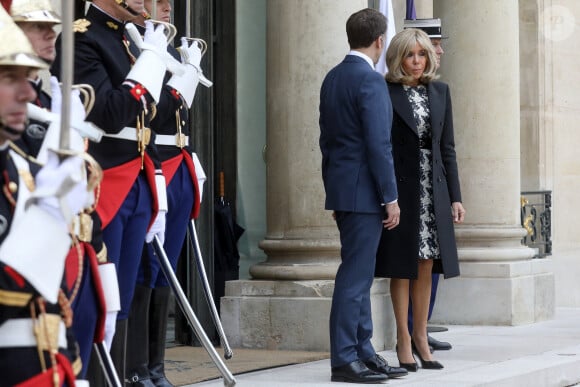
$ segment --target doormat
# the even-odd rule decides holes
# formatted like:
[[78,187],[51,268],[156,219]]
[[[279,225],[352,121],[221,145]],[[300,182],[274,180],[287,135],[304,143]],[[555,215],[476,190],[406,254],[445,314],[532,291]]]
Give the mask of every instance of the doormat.
[[[166,376],[175,386],[182,386],[222,377],[206,350],[202,347],[179,346],[166,349],[165,364]],[[233,375],[287,365],[297,364],[330,358],[329,352],[287,351],[262,350],[258,349],[232,349],[233,354],[232,358],[225,360],[223,356],[224,352],[220,347],[215,349]]]

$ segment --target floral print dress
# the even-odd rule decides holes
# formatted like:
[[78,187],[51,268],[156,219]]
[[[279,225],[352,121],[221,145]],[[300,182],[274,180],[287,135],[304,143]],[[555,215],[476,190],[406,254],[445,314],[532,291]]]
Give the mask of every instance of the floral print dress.
[[436,224],[435,219],[433,195],[433,183],[431,137],[431,131],[429,103],[427,89],[424,85],[412,86],[403,85],[405,91],[413,112],[417,128],[421,146],[420,151],[420,198],[419,249],[418,255],[419,259],[440,259],[440,255]]

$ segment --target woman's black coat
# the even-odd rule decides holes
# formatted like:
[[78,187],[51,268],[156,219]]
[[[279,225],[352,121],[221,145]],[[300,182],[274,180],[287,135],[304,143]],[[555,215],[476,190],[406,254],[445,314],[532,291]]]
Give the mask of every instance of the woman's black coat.
[[[392,146],[398,192],[398,203],[401,210],[400,224],[392,230],[383,229],[376,262],[376,276],[381,277],[416,279],[418,270],[420,193],[419,137],[412,109],[402,84],[387,82],[394,112],[392,131]],[[451,100],[449,89],[446,83],[434,81],[427,84],[432,132],[432,149],[433,189],[435,216],[441,256],[441,265],[434,264],[434,272],[443,271],[445,278],[459,276],[458,259],[451,208],[451,202],[461,202],[461,196],[455,150]]]

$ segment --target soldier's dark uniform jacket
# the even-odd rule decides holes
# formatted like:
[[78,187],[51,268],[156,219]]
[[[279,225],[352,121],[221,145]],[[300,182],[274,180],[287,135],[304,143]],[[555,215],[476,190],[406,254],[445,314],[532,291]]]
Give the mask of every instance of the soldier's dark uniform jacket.
[[[30,118],[25,131],[19,139],[15,141],[15,144],[27,154],[36,157],[38,154],[47,131],[48,127],[46,123],[31,119]],[[51,96],[42,89],[42,81],[40,78],[37,80],[30,80],[30,84],[36,92],[37,97],[33,103],[42,108],[49,110],[51,109]]]
[[[99,143],[90,142],[88,151],[103,168],[103,178],[97,193],[99,197],[96,206],[96,211],[102,223],[104,241],[108,250],[108,258],[117,268],[121,309],[118,313],[114,348],[123,346],[124,326],[129,313],[146,232],[155,219],[158,211],[158,204],[155,172],[161,168],[154,148],[153,135],[147,125],[155,110],[154,103],[157,98],[144,85],[160,88],[165,68],[163,64],[147,69],[147,74],[132,70],[144,68],[137,65],[149,64],[146,56],[137,58],[131,55],[127,49],[124,36],[125,25],[91,4],[84,19],[77,20],[74,25],[75,37],[74,84],[89,83],[95,91],[95,104],[86,119],[103,130],[105,134]],[[60,74],[61,65],[60,54],[60,36],[56,44],[57,58],[50,71],[54,74]],[[113,356],[114,363],[121,364],[123,351],[113,351],[118,357]]]
[[[166,184],[168,210],[166,217],[164,249],[170,264],[175,272],[184,241],[189,220],[199,214],[200,195],[196,172],[189,143],[189,105],[181,93],[170,85],[171,74],[167,72],[155,116],[151,122],[151,127],[155,134],[155,141],[162,164],[162,170]],[[148,379],[158,386],[170,385],[164,374],[164,357],[170,292],[167,279],[161,270],[158,258],[154,255],[153,248],[150,243],[144,247],[129,324],[128,351],[137,354],[144,352],[144,356],[133,355],[127,363],[127,377],[135,381],[136,386]],[[168,51],[177,61],[181,62],[180,53],[174,48],[168,45]],[[198,84],[181,81],[176,87],[196,88]],[[145,31],[143,27],[137,26],[139,32],[143,35]],[[130,47],[135,47],[128,38]]]
[[[80,371],[81,363],[71,326],[72,313],[68,302],[66,285],[61,276],[61,288],[58,295],[58,301],[54,303],[48,302],[25,276],[13,267],[4,263],[4,252],[1,248],[10,234],[14,223],[21,214],[19,201],[26,197],[26,192],[34,189],[33,177],[40,167],[8,147],[0,151],[0,185],[2,189],[0,196],[0,270],[0,387],[13,386],[20,383],[24,386],[34,386],[53,385],[54,372],[58,374],[59,385],[65,382],[73,386],[75,375]],[[32,257],[39,262],[53,259],[52,253],[49,249],[44,256]],[[24,242],[30,244],[39,243],[37,235],[30,235],[30,239]]]
[[[178,91],[166,84],[171,75],[168,71],[166,75],[160,99],[156,107],[156,112],[150,124],[154,134],[154,157],[162,163],[162,169],[168,186],[182,161],[186,164],[192,178],[195,197],[191,212],[191,217],[196,219],[199,214],[200,202],[200,195],[194,163],[191,156],[189,118],[189,108]],[[131,40],[129,36],[125,36],[128,48],[132,55],[137,56],[138,54],[135,50],[135,45]],[[177,61],[181,61],[180,53],[173,46],[169,45],[167,50]],[[136,25],[142,36],[145,31],[144,27]]]
[[101,343],[104,339],[104,329],[107,307],[98,266],[107,263],[107,256],[106,247],[102,239],[102,232],[100,219],[95,211],[86,210],[75,218],[77,232],[74,245],[72,246],[66,259],[65,278],[69,299],[74,316],[72,328],[79,346],[79,352],[82,362],[82,369],[79,373],[79,378],[84,379],[88,369],[93,343]]
[[[162,162],[162,167],[166,180],[169,185],[181,161],[185,163],[191,175],[192,181],[194,185],[194,204],[191,211],[191,217],[196,219],[199,214],[200,204],[200,193],[194,164],[191,157],[192,153],[190,146],[189,111],[188,107],[176,90],[166,85],[162,91],[162,96],[158,105],[158,112],[156,117],[152,120],[151,125],[156,134],[155,142]],[[179,52],[169,45],[168,50],[178,61],[180,57]]]
[[42,89],[43,83],[39,77],[37,80],[30,80],[30,82],[35,91],[36,91],[37,97],[34,102],[34,104],[40,107],[45,108],[50,110],[51,106],[51,96]]
[[[92,5],[88,10],[85,18],[75,21],[75,38],[74,83],[88,83],[94,88],[96,102],[87,119],[107,133],[99,143],[90,142],[88,151],[102,167],[105,173],[100,192],[101,197],[97,209],[104,228],[116,213],[137,177],[143,171],[146,175],[154,197],[156,195],[154,179],[155,169],[160,167],[159,161],[150,157],[156,150],[145,151],[147,147],[153,147],[152,134],[146,127],[153,112],[153,101],[145,88],[136,82],[127,82],[126,78],[132,66],[132,59],[123,43],[125,25]],[[57,58],[50,69],[52,74],[61,74],[60,36],[56,42]],[[153,212],[157,212],[157,200],[152,200]],[[139,135],[142,141],[137,141]]]

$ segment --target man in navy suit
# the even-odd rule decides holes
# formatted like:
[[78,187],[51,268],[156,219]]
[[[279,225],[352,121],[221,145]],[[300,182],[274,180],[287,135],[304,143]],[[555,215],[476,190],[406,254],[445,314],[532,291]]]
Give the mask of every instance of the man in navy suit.
[[375,258],[382,227],[392,229],[398,225],[400,214],[390,140],[390,130],[392,122],[392,108],[384,78],[373,69],[383,51],[387,25],[385,17],[378,11],[371,9],[363,9],[350,16],[346,24],[348,40],[351,50],[344,60],[327,74],[322,85],[320,95],[320,146],[322,154],[322,175],[326,193],[325,209],[333,211],[340,234],[341,246],[341,263],[336,275],[330,318],[330,334],[332,381],[359,383],[380,383],[391,377],[407,375],[406,370],[389,366],[381,356],[377,355],[371,343],[372,331],[370,292],[374,274]]

